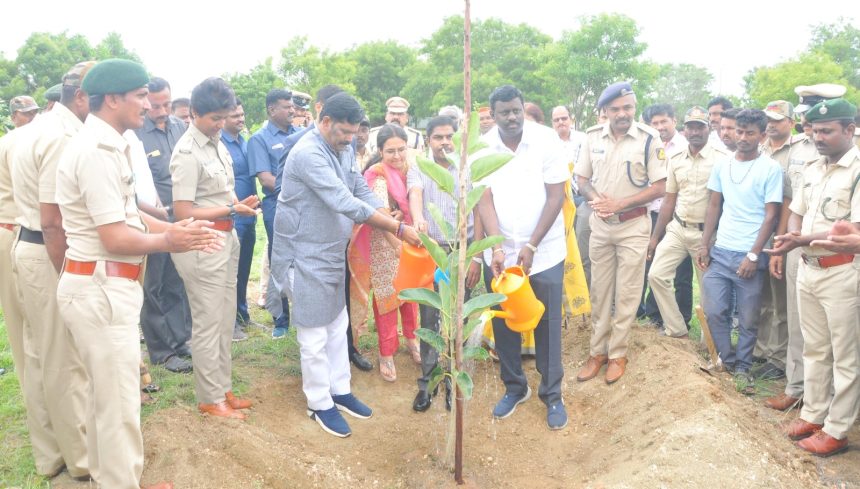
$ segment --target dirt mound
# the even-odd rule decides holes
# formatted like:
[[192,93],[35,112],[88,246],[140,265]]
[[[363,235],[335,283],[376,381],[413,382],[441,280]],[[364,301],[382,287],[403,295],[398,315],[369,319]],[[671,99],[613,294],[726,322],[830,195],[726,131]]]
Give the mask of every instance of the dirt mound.
[[[563,488],[578,487],[748,487],[803,488],[820,487],[827,471],[780,435],[777,416],[737,393],[727,375],[712,375],[700,369],[704,363],[691,342],[660,337],[638,327],[632,334],[628,373],[616,385],[608,386],[599,378],[580,385],[574,377],[586,358],[588,333],[581,324],[565,331],[565,401],[571,418],[568,427],[557,433],[546,429],[544,405],[534,396],[506,420],[494,421],[489,412],[503,392],[496,365],[489,361],[475,366],[475,397],[466,407],[465,474],[469,487]],[[385,383],[377,373],[353,372],[354,392],[376,410],[371,420],[348,419],[354,435],[341,440],[326,434],[307,417],[299,377],[273,378],[269,372],[250,373],[254,386],[247,396],[257,401],[248,423],[201,418],[192,407],[163,410],[150,417],[144,427],[146,451],[145,484],[172,479],[178,488],[222,488],[369,487],[374,488],[453,487],[452,478],[439,460],[444,450],[448,419],[441,394],[426,414],[411,411],[418,369],[402,351],[397,357],[398,382]],[[534,390],[539,382],[533,361],[524,362]]]

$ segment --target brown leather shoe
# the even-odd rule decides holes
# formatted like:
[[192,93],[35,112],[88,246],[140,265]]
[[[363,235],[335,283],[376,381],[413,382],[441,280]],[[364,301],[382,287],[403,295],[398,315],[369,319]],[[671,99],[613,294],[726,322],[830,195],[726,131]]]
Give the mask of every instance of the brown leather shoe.
[[242,413],[234,409],[225,401],[215,404],[204,404],[202,403],[198,404],[198,409],[201,414],[207,414],[211,416],[222,417],[226,418],[243,420],[247,417]]
[[624,375],[627,362],[627,360],[624,356],[619,358],[609,360],[605,376],[605,381],[607,384],[611,384],[617,381]]
[[828,457],[845,450],[848,445],[847,437],[840,440],[833,437],[822,431],[815,432],[815,434],[797,442],[797,446],[807,451],[816,456],[823,457]]
[[154,485],[145,487],[140,485],[141,489],[174,489],[174,486],[172,482],[161,482]]
[[765,400],[764,405],[769,408],[780,411],[784,411],[788,409],[799,405],[800,399],[789,396],[783,392],[776,396],[771,397]]
[[607,363],[608,359],[607,355],[599,355],[595,356],[590,356],[585,364],[577,376],[578,381],[582,382],[590,380],[597,376],[602,366]]
[[243,409],[247,409],[251,407],[252,403],[250,400],[237,398],[233,395],[232,391],[230,391],[225,394],[226,398],[226,401],[232,409],[236,410]]
[[796,418],[788,424],[784,426],[784,431],[789,438],[793,440],[800,440],[810,436],[821,430],[824,426],[821,424],[816,424],[810,423],[800,418]]

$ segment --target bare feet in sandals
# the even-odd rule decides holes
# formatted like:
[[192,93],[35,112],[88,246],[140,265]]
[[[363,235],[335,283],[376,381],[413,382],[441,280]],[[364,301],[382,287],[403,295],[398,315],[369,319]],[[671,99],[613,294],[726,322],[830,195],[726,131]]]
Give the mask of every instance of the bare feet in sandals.
[[379,367],[380,373],[383,379],[389,382],[393,382],[397,380],[395,365],[393,360],[393,356],[379,356]]

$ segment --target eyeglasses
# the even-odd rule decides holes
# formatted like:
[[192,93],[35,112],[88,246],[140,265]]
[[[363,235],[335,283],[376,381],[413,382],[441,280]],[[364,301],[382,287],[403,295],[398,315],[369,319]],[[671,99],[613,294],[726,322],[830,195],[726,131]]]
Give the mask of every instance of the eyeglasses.
[[553,118],[552,121],[554,123],[564,122],[569,120],[571,119],[567,116],[560,116],[562,117]]
[[407,147],[403,147],[399,148],[391,148],[383,150],[382,153],[388,156],[393,156],[397,154],[405,154],[407,151]]

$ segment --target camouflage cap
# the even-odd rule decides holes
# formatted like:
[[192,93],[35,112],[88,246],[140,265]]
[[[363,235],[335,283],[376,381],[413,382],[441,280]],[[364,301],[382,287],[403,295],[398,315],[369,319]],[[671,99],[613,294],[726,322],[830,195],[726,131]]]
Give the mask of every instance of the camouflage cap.
[[693,106],[685,112],[684,123],[685,124],[692,122],[696,122],[704,124],[709,126],[709,116],[707,110],[706,110],[700,106]]
[[28,112],[36,110],[40,108],[33,98],[29,96],[21,95],[23,96],[17,96],[11,99],[10,104],[10,114],[14,114],[16,112]]
[[47,101],[57,102],[61,99],[62,84],[57,84],[47,89],[44,95]]
[[768,118],[775,121],[780,121],[786,119],[792,119],[794,114],[794,106],[789,102],[782,100],[776,100],[768,103],[764,111]]
[[841,98],[836,98],[823,101],[818,103],[805,113],[806,120],[811,123],[841,120],[853,120],[857,114],[857,106]]
[[71,86],[80,87],[84,78],[89,70],[96,64],[96,61],[86,61],[78,63],[74,66],[62,77],[62,86]]

